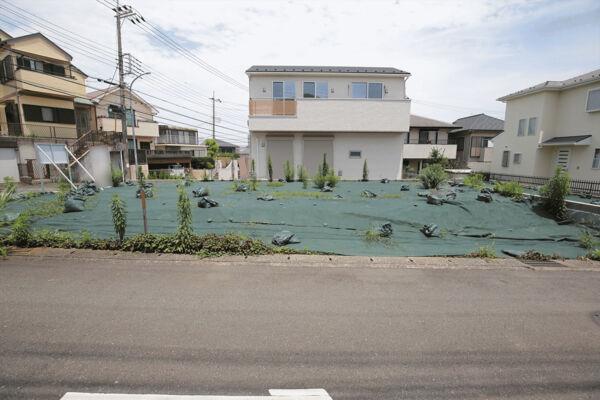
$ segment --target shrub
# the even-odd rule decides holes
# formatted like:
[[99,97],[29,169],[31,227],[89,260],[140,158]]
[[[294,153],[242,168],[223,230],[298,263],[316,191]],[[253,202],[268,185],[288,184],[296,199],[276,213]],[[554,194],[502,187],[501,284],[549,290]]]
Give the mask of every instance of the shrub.
[[4,188],[2,192],[0,192],[0,209],[4,208],[7,203],[11,200],[16,190],[16,184],[12,178],[7,176],[8,177],[4,177]]
[[268,177],[268,181],[271,182],[273,181],[273,170],[272,163],[270,155],[268,157],[267,165]]
[[294,180],[294,171],[289,160],[287,160],[284,164],[284,175],[286,182],[293,182]]
[[177,235],[189,236],[193,233],[192,224],[192,218],[191,205],[189,197],[184,187],[180,185],[177,190],[178,190],[178,201],[177,205],[178,217],[178,226]]
[[480,189],[484,187],[484,178],[482,174],[476,173],[475,174],[471,174],[466,177],[465,178],[463,182],[465,186],[467,186],[476,189]]
[[595,250],[588,252],[586,256],[588,258],[595,261],[600,261],[600,249],[595,249]]
[[191,165],[193,169],[214,169],[215,167],[215,160],[211,157],[193,157],[191,160]]
[[126,213],[125,209],[124,204],[118,195],[115,194],[112,199],[111,205],[112,217],[115,232],[117,235],[119,242],[123,241],[126,229],[127,221]]
[[209,138],[204,141],[204,143],[207,147],[207,154],[209,158],[214,159],[216,156],[219,150],[219,148],[218,144],[215,139]]
[[579,241],[579,245],[583,248],[590,250],[596,247],[598,244],[593,235],[587,231],[586,231],[580,236]]
[[566,197],[570,192],[569,188],[570,184],[570,178],[567,172],[557,166],[554,176],[540,189],[540,194],[544,197],[542,203],[545,209],[555,218],[559,220],[563,220],[566,218],[567,210],[565,200]]
[[298,181],[303,182],[306,180],[307,180],[307,173],[306,169],[302,166],[301,165],[297,167]]
[[8,255],[8,250],[5,246],[1,245],[0,246],[0,257],[1,259],[5,259]]
[[438,164],[432,164],[422,170],[419,177],[425,189],[426,188],[435,189],[439,187],[440,183],[447,179],[447,175],[442,165]]
[[510,181],[508,182],[496,182],[494,185],[494,191],[498,193],[503,196],[512,198],[516,200],[519,200],[523,198],[524,189],[520,183],[516,181]]
[[362,181],[365,182],[369,180],[368,175],[369,173],[368,169],[367,160],[365,159],[363,164]]
[[444,155],[443,151],[437,148],[433,148],[430,153],[429,162],[431,164],[438,164],[445,168],[448,164],[448,160]]
[[333,174],[333,173],[329,173],[326,175],[317,174],[313,179],[314,184],[317,188],[321,189],[327,184],[332,187],[335,187],[339,181],[339,177]]
[[323,156],[323,162],[321,165],[321,174],[322,176],[326,176],[329,175],[330,172],[329,167],[327,163],[326,157],[326,153],[324,153]]
[[123,178],[123,174],[121,170],[117,168],[111,168],[111,179],[113,187],[118,187],[122,182]]
[[29,215],[26,213],[21,213],[16,219],[13,224],[10,239],[15,245],[20,246],[27,246],[31,239],[32,235],[31,235]]

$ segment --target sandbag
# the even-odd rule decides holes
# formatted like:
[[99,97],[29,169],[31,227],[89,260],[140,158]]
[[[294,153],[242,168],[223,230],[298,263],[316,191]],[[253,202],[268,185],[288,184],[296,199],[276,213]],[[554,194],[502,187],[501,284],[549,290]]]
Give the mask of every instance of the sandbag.
[[393,234],[393,230],[392,226],[390,222],[386,222],[388,223],[383,224],[378,230],[380,236],[383,237],[388,237],[392,235]]
[[494,191],[490,188],[485,187],[487,188],[482,188],[480,191],[480,193],[486,194],[490,194],[490,196],[493,192]]
[[425,197],[429,196],[429,193],[427,192],[418,192],[417,195],[419,197]]
[[198,207],[203,208],[207,208],[218,207],[218,202],[205,196],[203,197],[201,197],[198,202]]
[[70,196],[65,199],[63,212],[65,213],[74,212],[79,212],[84,211],[85,207],[85,201],[83,198],[76,196]]
[[273,201],[274,199],[275,198],[271,195],[264,195],[266,196],[261,196],[257,197],[257,200],[266,201]]
[[206,188],[202,186],[200,186],[193,190],[192,191],[193,197],[204,197],[209,195],[209,190]]
[[444,203],[444,199],[443,199],[440,197],[430,194],[428,194],[427,197],[427,202],[428,204],[437,205],[441,205]]
[[380,183],[382,183],[386,184],[390,182],[389,179],[385,178],[382,178],[380,181]]
[[419,230],[427,237],[438,237],[440,236],[440,232],[439,227],[435,224],[426,224]]
[[402,184],[400,188],[400,191],[410,191],[410,185],[406,184]]
[[278,232],[273,236],[272,243],[273,244],[277,246],[283,246],[289,244],[301,243],[300,242],[299,240],[295,238],[295,234],[285,230],[282,231]]
[[327,184],[325,184],[323,188],[322,187],[321,192],[333,192],[333,188]]
[[480,193],[479,195],[478,193],[477,200],[480,201],[485,202],[487,203],[492,202],[492,198],[491,194],[487,193]]
[[366,189],[362,191],[361,194],[362,197],[373,198],[377,197],[377,194]]
[[238,186],[237,184],[235,191],[238,192],[247,192],[249,189],[248,185],[244,184],[239,184]]

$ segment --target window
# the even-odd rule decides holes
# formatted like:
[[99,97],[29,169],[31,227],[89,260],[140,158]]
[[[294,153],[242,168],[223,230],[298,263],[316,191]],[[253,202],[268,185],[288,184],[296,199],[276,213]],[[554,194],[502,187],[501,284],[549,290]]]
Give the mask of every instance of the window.
[[273,82],[273,99],[295,99],[295,81],[281,81],[279,82]]
[[509,167],[509,163],[510,151],[503,151],[502,158],[502,167]]
[[570,154],[570,150],[568,149],[560,149],[557,154],[556,163],[557,166],[563,168],[561,169],[567,170],[569,165]]
[[328,82],[316,82],[316,97],[319,98],[328,98]]
[[303,97],[306,98],[315,98],[316,96],[316,87],[315,82],[304,82],[303,85]]
[[421,144],[429,144],[431,143],[430,136],[430,131],[426,130],[420,130],[419,133],[419,138],[418,143]]
[[592,167],[593,168],[595,169],[600,168],[600,150],[599,148],[595,149],[595,150]]
[[126,109],[125,113],[126,115],[126,120],[127,126],[131,127],[132,126],[135,124],[135,110],[130,109]]
[[518,131],[517,136],[524,136],[525,132],[525,129],[527,121],[526,119],[521,119],[519,120]]
[[352,98],[367,98],[367,83],[365,82],[353,82],[352,85]]
[[513,156],[513,163],[516,164],[521,164],[522,153],[515,153]]
[[589,112],[600,111],[600,88],[597,89],[589,90],[588,94],[586,107],[586,111]]
[[0,65],[0,83],[4,83],[10,80],[14,79],[14,73],[12,57],[11,55],[7,55],[2,61]]
[[531,117],[533,118],[529,118],[528,129],[527,134],[530,135],[535,135],[536,131],[537,119],[536,117]]
[[55,64],[26,57],[20,56],[17,60],[17,65],[21,68],[43,73],[54,75],[63,76],[67,76],[65,72],[65,67],[61,65]]
[[368,97],[371,98],[382,99],[383,97],[383,84],[381,83],[369,83],[368,86]]
[[23,111],[25,120],[31,122],[42,122],[66,124],[75,124],[74,110],[70,109],[43,107],[35,105],[23,104]]
[[349,158],[361,159],[361,151],[353,150],[352,149],[349,153]]

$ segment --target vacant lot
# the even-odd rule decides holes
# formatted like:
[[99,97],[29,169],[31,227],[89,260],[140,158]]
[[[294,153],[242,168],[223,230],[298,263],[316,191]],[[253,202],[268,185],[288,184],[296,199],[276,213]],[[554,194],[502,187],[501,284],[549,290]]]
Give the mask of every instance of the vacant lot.
[[[577,241],[584,228],[577,225],[559,225],[553,220],[539,215],[529,203],[520,203],[495,195],[492,203],[476,201],[477,191],[467,188],[458,188],[456,202],[430,206],[418,193],[424,191],[417,182],[409,183],[411,191],[401,191],[401,182],[383,183],[341,182],[333,193],[322,193],[311,187],[303,189],[301,183],[291,183],[275,186],[261,182],[256,192],[235,192],[231,182],[196,182],[187,188],[191,198],[193,189],[199,186],[208,187],[211,198],[219,202],[219,207],[207,209],[195,207],[193,211],[194,228],[197,233],[240,233],[269,242],[274,234],[282,229],[294,232],[301,243],[292,246],[297,248],[351,255],[463,255],[484,246],[494,247],[499,255],[501,250],[524,250],[533,249],[546,253],[557,253],[565,257],[574,257],[585,254],[585,250],[579,247]],[[86,230],[99,237],[111,237],[114,233],[111,219],[110,199],[116,193],[125,201],[128,212],[128,234],[142,232],[140,200],[135,197],[135,187],[108,188],[88,199],[85,212],[62,214],[36,220],[34,228],[55,229],[73,232]],[[172,181],[156,181],[154,198],[148,200],[149,230],[154,233],[166,233],[174,231],[177,225],[176,183]],[[392,237],[370,241],[365,231],[376,229],[385,222],[391,222],[394,231]],[[427,238],[419,230],[424,224],[436,223],[440,229],[440,237]],[[376,198],[367,198],[360,194],[366,189],[378,194]],[[274,201],[260,201],[256,197],[272,194]],[[26,203],[14,202],[12,209],[23,208]],[[43,206],[43,197],[28,201]]]

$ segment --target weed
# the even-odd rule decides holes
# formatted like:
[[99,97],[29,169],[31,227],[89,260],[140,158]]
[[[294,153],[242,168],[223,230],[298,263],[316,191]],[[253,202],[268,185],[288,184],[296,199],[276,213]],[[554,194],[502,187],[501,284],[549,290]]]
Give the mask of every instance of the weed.
[[567,172],[557,166],[554,176],[540,189],[540,194],[544,197],[543,202],[544,208],[553,216],[558,220],[564,220],[567,214],[567,210],[565,200],[566,196],[570,193],[570,178]]
[[553,253],[555,254],[546,254],[539,252],[535,250],[529,250],[519,256],[518,257],[518,258],[523,260],[542,261],[547,261],[559,259],[563,259],[562,258],[559,254]]
[[402,195],[400,194],[394,193],[390,193],[388,194],[384,194],[377,196],[377,199],[397,199],[402,197]]
[[111,179],[113,187],[118,187],[122,182],[123,178],[123,174],[121,170],[116,168],[111,168]]
[[480,189],[484,187],[484,177],[482,174],[476,173],[475,174],[471,174],[466,177],[465,178],[463,182],[465,186],[467,186],[476,189]]
[[492,259],[497,258],[496,252],[493,246],[489,245],[485,246],[481,246],[476,250],[475,251],[468,254],[467,253],[467,257],[480,258]]
[[590,232],[586,231],[584,232],[583,232],[579,239],[579,243],[580,247],[590,250],[596,247],[598,244],[594,237]]
[[425,189],[436,189],[441,183],[447,179],[447,175],[442,165],[436,163],[428,166],[422,170],[419,177]]
[[268,177],[268,181],[271,182],[273,181],[273,170],[272,163],[270,155],[268,155],[267,165]]
[[273,198],[280,200],[292,198],[302,198],[323,199],[328,200],[334,197],[329,193],[325,193],[318,191],[276,191],[272,193]]
[[123,241],[126,230],[127,222],[127,218],[125,209],[124,204],[120,198],[116,193],[112,199],[111,205],[112,217],[115,232],[117,235],[119,242]]
[[6,246],[0,245],[0,258],[5,260],[8,255],[8,250]]
[[281,187],[285,185],[285,183],[284,182],[274,181],[272,182],[268,182],[266,185],[269,187]]
[[509,197],[515,200],[520,200],[523,198],[524,190],[522,186],[519,182],[515,181],[509,181],[507,182],[496,182],[494,185],[494,191],[505,197]]
[[284,173],[285,181],[288,182],[293,182],[294,180],[294,170],[289,160],[287,160],[284,164]]
[[589,259],[596,261],[600,261],[600,249],[595,249],[587,253],[586,257]]
[[18,216],[13,224],[12,229],[11,236],[10,240],[17,246],[26,246],[31,239],[30,220],[28,213],[24,212]]
[[363,165],[362,180],[363,182],[367,182],[369,179],[368,174],[369,176],[368,164],[367,166],[367,161],[365,158]]

